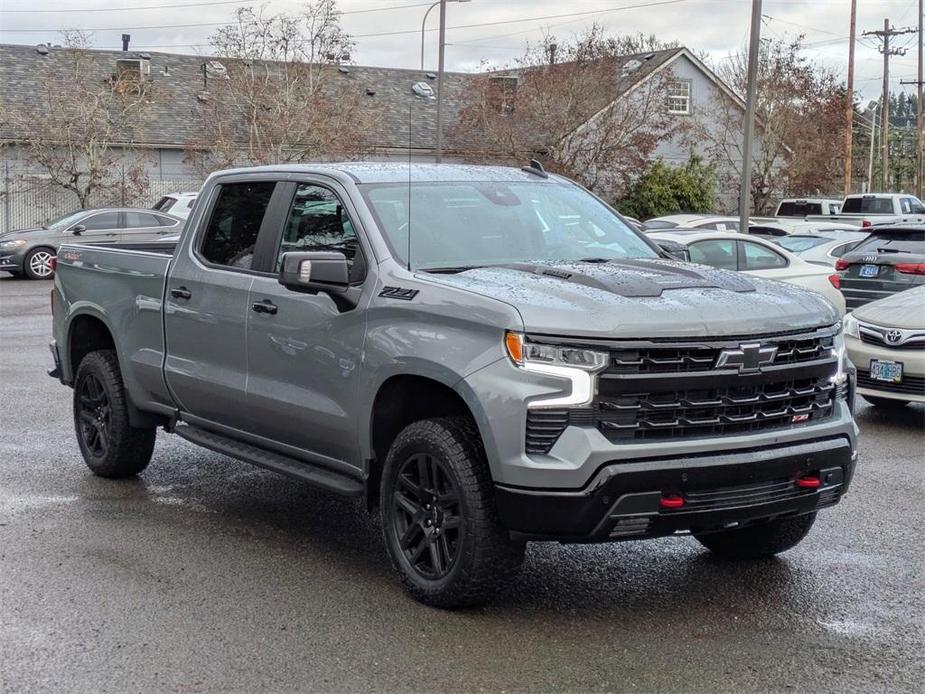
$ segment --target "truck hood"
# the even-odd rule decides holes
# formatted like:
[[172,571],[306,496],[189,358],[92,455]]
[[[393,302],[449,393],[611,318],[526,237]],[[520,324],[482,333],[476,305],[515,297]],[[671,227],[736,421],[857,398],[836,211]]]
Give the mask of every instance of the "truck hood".
[[599,338],[705,337],[775,333],[832,325],[839,320],[835,309],[821,296],[791,285],[697,265],[667,260],[618,260],[605,263],[562,263],[522,264],[486,267],[453,274],[425,274],[428,280],[504,301],[518,309],[528,333]]

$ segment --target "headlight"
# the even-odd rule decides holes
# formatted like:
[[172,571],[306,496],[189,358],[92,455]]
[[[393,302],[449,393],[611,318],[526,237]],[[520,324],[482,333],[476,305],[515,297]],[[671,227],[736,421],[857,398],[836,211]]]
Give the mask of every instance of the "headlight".
[[505,334],[505,346],[507,353],[516,366],[530,372],[567,379],[571,382],[571,392],[567,395],[530,401],[527,408],[560,407],[576,407],[587,406],[592,402],[596,387],[596,374],[607,366],[609,354],[587,349],[527,342],[522,334],[509,332]]
[[842,324],[844,335],[860,339],[859,330],[859,324],[852,314],[848,312],[843,319]]
[[0,242],[0,249],[6,249],[8,250],[23,246],[26,244],[26,240],[22,239],[17,240],[12,240],[4,241]]

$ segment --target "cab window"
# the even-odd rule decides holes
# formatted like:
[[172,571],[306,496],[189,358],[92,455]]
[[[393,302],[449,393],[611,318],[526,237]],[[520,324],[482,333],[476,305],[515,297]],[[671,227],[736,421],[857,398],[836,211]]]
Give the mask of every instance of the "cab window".
[[787,267],[788,263],[787,259],[778,253],[766,247],[756,243],[746,242],[740,242],[743,251],[742,264],[741,269],[745,271],[752,270],[758,270],[780,268]]
[[103,230],[118,229],[120,226],[120,213],[116,212],[111,212],[93,215],[80,222],[87,230]]
[[296,190],[285,226],[276,262],[277,271],[281,266],[283,254],[288,252],[333,251],[344,253],[350,269],[350,281],[355,282],[361,280],[366,272],[356,232],[341,202],[333,192],[326,188],[312,184],[300,184]]
[[689,246],[691,262],[703,264],[716,268],[731,270],[737,270],[737,263],[735,241],[731,239],[712,239],[693,243]]
[[273,182],[224,183],[220,188],[208,225],[205,230],[200,250],[202,258],[212,264],[239,269],[251,269],[258,234],[275,186]]

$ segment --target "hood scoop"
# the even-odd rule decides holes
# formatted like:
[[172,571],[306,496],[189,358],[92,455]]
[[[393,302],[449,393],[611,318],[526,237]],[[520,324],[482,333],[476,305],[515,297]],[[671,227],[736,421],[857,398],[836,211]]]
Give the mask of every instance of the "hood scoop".
[[648,297],[659,297],[664,290],[681,289],[712,288],[738,292],[752,292],[756,290],[754,284],[746,277],[734,272],[690,267],[675,261],[654,260],[620,260],[597,264],[578,262],[573,263],[541,264],[518,263],[501,266],[509,269],[543,277],[553,278],[615,294],[625,298]]

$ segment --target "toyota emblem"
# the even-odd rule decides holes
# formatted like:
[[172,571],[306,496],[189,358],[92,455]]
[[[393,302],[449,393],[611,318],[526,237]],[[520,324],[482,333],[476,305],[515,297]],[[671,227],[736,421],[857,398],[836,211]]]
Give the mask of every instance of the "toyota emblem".
[[889,330],[886,334],[886,341],[892,344],[897,344],[902,340],[903,334],[899,329]]

